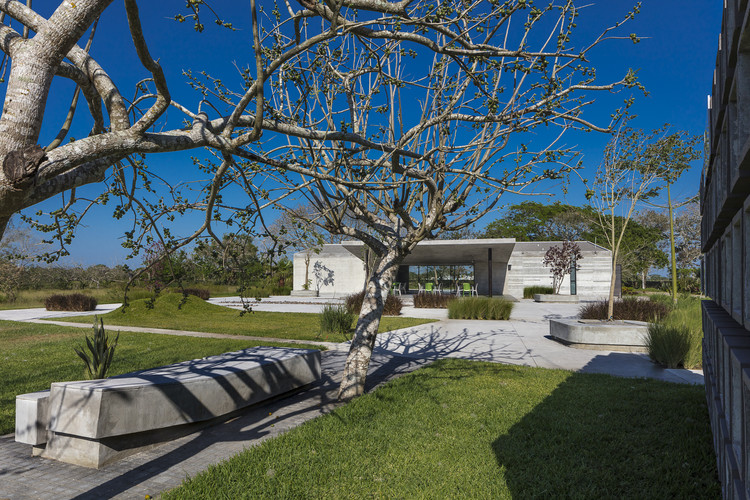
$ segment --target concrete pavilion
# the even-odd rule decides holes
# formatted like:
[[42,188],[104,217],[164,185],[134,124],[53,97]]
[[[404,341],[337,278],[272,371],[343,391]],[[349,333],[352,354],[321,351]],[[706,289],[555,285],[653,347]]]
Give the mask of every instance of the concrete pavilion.
[[[416,281],[422,283],[435,282],[432,268],[442,266],[443,275],[448,277],[443,280],[443,289],[455,291],[455,284],[467,282],[475,286],[479,295],[508,295],[519,298],[523,296],[523,289],[528,286],[552,286],[552,279],[549,268],[542,265],[543,256],[551,246],[560,245],[561,241],[535,242],[517,242],[512,238],[498,239],[429,240],[420,242],[400,267],[395,281],[406,284],[412,282],[408,293],[417,293]],[[364,258],[366,246],[360,241],[347,241],[340,244],[325,244],[318,251],[308,250],[296,253],[293,260],[294,268],[293,291],[304,290],[306,267],[310,290],[316,290],[322,295],[342,296],[362,291],[366,279]],[[611,251],[588,241],[578,241],[583,257],[578,263],[576,278],[577,295],[586,298],[598,298],[608,295],[611,268]],[[566,278],[560,290],[561,294],[571,294],[570,277]]]

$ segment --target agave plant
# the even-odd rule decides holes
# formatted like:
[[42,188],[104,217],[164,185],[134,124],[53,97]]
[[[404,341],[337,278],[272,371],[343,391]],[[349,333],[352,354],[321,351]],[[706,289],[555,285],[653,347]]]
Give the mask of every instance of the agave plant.
[[103,320],[99,319],[99,325],[95,316],[93,325],[94,334],[92,338],[85,336],[88,351],[90,352],[90,356],[85,352],[83,348],[74,348],[75,352],[83,361],[85,365],[86,373],[89,379],[97,379],[106,378],[106,374],[112,361],[119,338],[119,332],[112,343],[106,334],[103,324]]

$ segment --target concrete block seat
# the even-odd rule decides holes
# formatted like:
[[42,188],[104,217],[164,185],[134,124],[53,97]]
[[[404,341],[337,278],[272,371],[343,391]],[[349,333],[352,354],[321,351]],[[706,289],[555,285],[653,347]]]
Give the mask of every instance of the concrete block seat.
[[638,321],[620,320],[609,322],[597,320],[567,319],[549,319],[550,335],[555,338],[572,347],[637,352],[646,352],[646,337],[648,333],[648,323]]
[[32,444],[41,456],[79,465],[97,468],[146,446],[160,443],[202,428],[206,424],[225,419],[245,407],[305,386],[321,377],[320,352],[316,350],[258,347],[99,380],[53,383],[47,397],[40,393],[17,396],[16,441]]

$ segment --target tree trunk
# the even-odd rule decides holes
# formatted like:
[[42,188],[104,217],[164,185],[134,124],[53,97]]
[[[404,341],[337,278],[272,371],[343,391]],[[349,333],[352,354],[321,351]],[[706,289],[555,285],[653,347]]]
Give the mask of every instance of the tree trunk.
[[648,268],[641,270],[642,284],[642,290],[645,290],[646,287],[647,275],[649,269]]
[[672,299],[674,304],[677,304],[677,286],[676,263],[675,238],[674,235],[674,227],[673,206],[671,200],[670,184],[667,182],[667,197],[669,212],[670,234],[671,265],[672,279]]
[[364,393],[366,377],[380,321],[388,291],[393,281],[399,265],[404,258],[393,251],[376,260],[372,275],[368,278],[366,291],[355,332],[347,358],[339,391],[338,398],[344,400],[353,398]]
[[607,317],[607,321],[611,321],[613,318],[614,296],[614,292],[616,281],[616,270],[617,256],[619,248],[619,241],[615,239],[615,229],[616,221],[614,208],[612,208],[611,215],[611,239],[610,239],[612,247],[612,264],[611,277],[608,301]]

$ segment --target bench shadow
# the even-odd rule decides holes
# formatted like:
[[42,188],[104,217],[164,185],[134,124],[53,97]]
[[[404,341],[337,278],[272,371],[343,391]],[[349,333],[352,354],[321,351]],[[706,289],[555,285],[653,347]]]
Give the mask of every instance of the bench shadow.
[[[513,498],[699,498],[709,492],[716,493],[709,498],[720,497],[705,398],[699,389],[686,385],[674,385],[667,399],[659,389],[665,382],[642,378],[625,378],[602,374],[588,374],[572,372],[552,392],[491,444],[499,469]],[[588,371],[598,371],[601,366],[612,364],[612,360],[594,358]],[[660,411],[643,411],[645,404]]]

